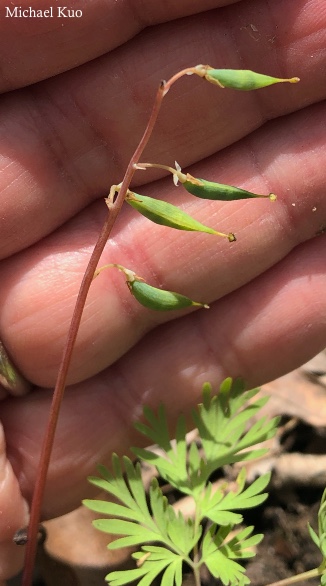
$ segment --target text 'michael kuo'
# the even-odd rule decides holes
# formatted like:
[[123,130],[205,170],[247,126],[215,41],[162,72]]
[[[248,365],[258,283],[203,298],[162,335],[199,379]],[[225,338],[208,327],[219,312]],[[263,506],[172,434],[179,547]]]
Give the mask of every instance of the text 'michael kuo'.
[[35,9],[31,6],[27,7],[17,6],[5,6],[5,17],[8,18],[81,18],[83,15],[83,11],[80,9],[73,9],[66,6],[51,6],[45,9]]

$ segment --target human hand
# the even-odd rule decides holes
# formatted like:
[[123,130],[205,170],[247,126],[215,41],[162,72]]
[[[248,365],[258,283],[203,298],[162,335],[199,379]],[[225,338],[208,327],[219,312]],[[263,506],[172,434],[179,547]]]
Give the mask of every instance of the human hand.
[[[260,193],[276,192],[278,201],[256,200],[229,203],[203,202],[173,187],[170,177],[138,171],[135,177],[137,191],[174,202],[204,223],[224,232],[235,231],[238,241],[232,244],[211,235],[185,233],[154,225],[129,208],[122,211],[100,263],[118,262],[137,272],[151,284],[184,293],[193,299],[210,303],[212,309],[174,315],[154,313],[136,304],[119,273],[107,270],[92,285],[77,342],[57,434],[43,510],[44,517],[52,517],[77,506],[88,490],[86,478],[98,462],[106,462],[113,450],[124,454],[135,441],[132,422],[139,417],[143,403],[155,407],[163,399],[172,417],[196,403],[205,379],[217,384],[224,376],[242,376],[252,385],[263,383],[297,366],[325,346],[325,260],[326,236],[313,237],[326,225],[325,181],[326,165],[324,119],[326,90],[324,37],[326,24],[321,1],[295,3],[285,0],[270,4],[261,0],[235,2],[201,1],[202,10],[216,9],[188,17],[194,9],[191,0],[160,4],[149,1],[128,11],[124,3],[91,3],[80,19],[1,19],[5,32],[1,38],[2,94],[0,105],[1,143],[0,334],[16,365],[37,388],[24,398],[3,400],[0,411],[8,450],[2,436],[2,481],[0,493],[0,579],[18,570],[23,552],[10,542],[16,529],[27,524],[27,505],[32,493],[39,452],[61,354],[82,275],[107,211],[103,200],[111,184],[120,182],[130,157],[144,129],[159,80],[200,62],[218,67],[247,68],[282,77],[300,76],[302,82],[295,86],[284,85],[248,93],[221,90],[195,77],[182,79],[167,96],[144,160],[174,165],[174,159],[195,176],[232,184]],[[147,23],[155,25],[135,36]]]

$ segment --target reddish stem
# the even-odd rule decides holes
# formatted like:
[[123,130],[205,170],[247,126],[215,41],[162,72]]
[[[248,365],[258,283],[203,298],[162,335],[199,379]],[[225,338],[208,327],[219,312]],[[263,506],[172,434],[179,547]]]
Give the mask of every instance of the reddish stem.
[[164,96],[177,79],[191,71],[190,67],[175,75],[167,82],[162,81],[159,87],[148,123],[144,133],[129,163],[115,201],[110,205],[109,212],[87,266],[79,291],[60,365],[43,442],[36,477],[31,506],[30,519],[27,536],[27,541],[22,586],[31,586],[37,545],[37,537],[41,512],[41,508],[46,482],[60,408],[63,399],[68,371],[86,300],[91,283],[102,252],[110,235],[113,226],[121,209],[132,178],[136,170],[134,166],[138,161],[151,136]]
[[53,395],[47,426],[44,437],[37,472],[31,507],[22,586],[31,586],[37,543],[37,536],[40,517],[40,513],[53,444],[61,404],[64,394],[67,375],[75,342],[88,292],[93,279],[94,273],[103,250],[110,235],[112,228],[124,202],[125,196],[135,171],[134,164],[137,163],[150,137],[162,103],[165,84],[161,82],[155,101],[148,124],[141,140],[128,165],[120,190],[114,203],[110,209],[86,269],[80,288],[72,318],[63,354]]

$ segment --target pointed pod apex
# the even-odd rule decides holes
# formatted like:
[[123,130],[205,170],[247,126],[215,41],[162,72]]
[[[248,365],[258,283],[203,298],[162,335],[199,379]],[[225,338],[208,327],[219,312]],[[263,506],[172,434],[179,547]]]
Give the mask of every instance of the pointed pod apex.
[[147,283],[134,279],[126,282],[132,294],[137,300],[139,303],[148,308],[157,311],[170,311],[177,310],[193,306],[208,308],[208,305],[194,301],[185,296],[178,293],[160,289],[147,284]]
[[217,69],[210,68],[209,66],[201,66],[206,68],[205,74],[200,73],[206,80],[221,87],[226,87],[242,91],[250,91],[266,87],[278,83],[282,83],[286,82],[291,83],[296,83],[300,81],[299,77],[287,78],[278,78],[254,72],[250,70]]

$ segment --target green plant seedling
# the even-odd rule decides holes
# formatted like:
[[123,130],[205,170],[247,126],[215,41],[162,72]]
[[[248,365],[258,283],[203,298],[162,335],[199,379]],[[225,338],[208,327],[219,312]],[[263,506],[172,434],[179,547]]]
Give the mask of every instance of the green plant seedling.
[[148,501],[142,481],[140,463],[133,464],[127,456],[120,460],[116,454],[112,458],[112,472],[100,465],[99,470],[103,478],[90,477],[90,482],[119,500],[120,504],[97,500],[85,500],[84,504],[94,511],[111,517],[94,521],[94,526],[103,531],[118,536],[108,547],[112,549],[129,546],[141,546],[140,550],[133,554],[138,566],[131,570],[111,572],[105,579],[113,586],[122,586],[138,579],[138,586],[148,586],[160,574],[163,586],[181,586],[183,564],[187,564],[193,572],[197,586],[199,586],[201,570],[205,565],[214,577],[220,579],[225,586],[239,586],[249,583],[244,568],[238,561],[254,556],[253,546],[260,542],[263,536],[253,534],[254,527],[238,527],[244,520],[239,511],[257,506],[267,498],[265,490],[270,479],[270,473],[265,474],[246,487],[246,471],[243,467],[236,478],[236,489],[231,489],[226,482],[215,491],[210,478],[215,471],[225,465],[247,461],[265,454],[267,450],[259,444],[274,435],[277,429],[278,417],[271,420],[262,417],[249,430],[247,425],[250,418],[258,412],[268,399],[264,398],[253,400],[258,390],[245,391],[243,381],[227,379],[222,385],[219,395],[213,396],[209,384],[203,386],[203,403],[192,411],[193,422],[197,427],[202,447],[202,452],[193,441],[188,452],[186,442],[186,424],[183,415],[178,419],[174,442],[170,437],[165,407],[161,405],[157,414],[145,407],[144,414],[147,423],[139,423],[135,426],[151,444],[156,444],[160,449],[160,453],[153,449],[133,448],[133,452],[139,459],[154,465],[164,480],[183,493],[193,498],[195,511],[194,518],[186,519],[169,504],[155,478],[151,482]]

